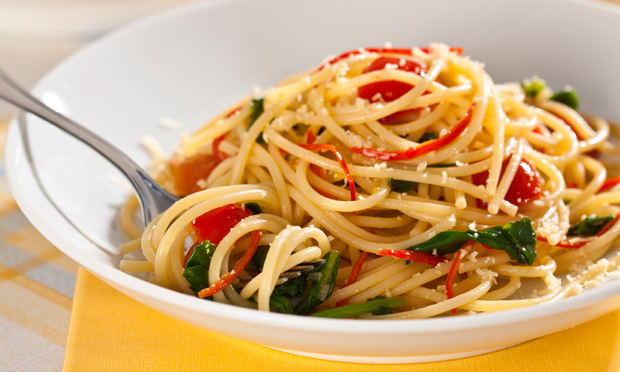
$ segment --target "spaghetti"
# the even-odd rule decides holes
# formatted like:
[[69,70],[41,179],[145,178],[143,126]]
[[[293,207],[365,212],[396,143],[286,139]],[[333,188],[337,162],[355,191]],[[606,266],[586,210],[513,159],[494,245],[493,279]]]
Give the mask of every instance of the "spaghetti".
[[601,158],[615,149],[608,139],[611,127],[601,118],[578,114],[572,92],[554,93],[539,80],[503,85],[494,84],[481,64],[461,56],[462,50],[437,44],[427,48],[370,48],[347,52],[310,71],[288,79],[256,98],[243,101],[182,141],[172,158],[165,163],[157,177],[166,188],[183,198],[140,233],[133,222],[134,199],[121,212],[121,223],[134,240],[121,247],[123,271],[147,272],[152,283],[217,301],[267,311],[331,317],[414,318],[503,310],[558,300],[603,281],[620,263],[619,255],[605,255],[614,248],[620,231],[620,193]]

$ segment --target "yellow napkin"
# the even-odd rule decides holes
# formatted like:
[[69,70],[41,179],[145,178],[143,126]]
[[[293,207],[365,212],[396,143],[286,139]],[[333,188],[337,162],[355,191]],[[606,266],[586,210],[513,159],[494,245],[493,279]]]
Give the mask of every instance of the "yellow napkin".
[[145,306],[113,289],[83,269],[79,270],[64,366],[64,372],[104,371],[108,372],[127,371],[233,371],[237,372],[258,371],[450,371],[620,371],[620,310],[576,327],[507,349],[489,354],[457,360],[432,363],[404,365],[374,365],[331,362],[292,355],[197,328],[162,314]]

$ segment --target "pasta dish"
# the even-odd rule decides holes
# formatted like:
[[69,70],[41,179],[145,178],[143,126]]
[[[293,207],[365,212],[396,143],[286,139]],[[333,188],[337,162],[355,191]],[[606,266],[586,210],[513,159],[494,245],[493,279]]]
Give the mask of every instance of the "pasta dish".
[[121,214],[121,224],[133,240],[121,246],[121,270],[144,273],[153,283],[205,299],[261,310],[309,316],[384,319],[422,318],[497,311],[555,301],[599,284],[619,266],[620,255],[610,255],[620,232],[620,181],[604,158],[616,150],[609,140],[611,127],[604,119],[578,112],[578,97],[572,89],[554,91],[539,77],[518,83],[495,84],[482,64],[462,55],[463,49],[434,44],[423,48],[370,48],[348,51],[231,107],[189,136],[184,137],[172,157],[159,165],[157,180],[181,199],[141,232],[132,219],[138,201],[129,199]]

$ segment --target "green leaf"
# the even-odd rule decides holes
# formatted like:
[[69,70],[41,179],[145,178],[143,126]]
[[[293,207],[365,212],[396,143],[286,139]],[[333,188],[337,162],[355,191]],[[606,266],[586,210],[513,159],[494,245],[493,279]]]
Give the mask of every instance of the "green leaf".
[[250,124],[248,128],[251,127],[254,122],[263,114],[264,110],[264,105],[263,107],[264,99],[262,98],[258,99],[253,99],[250,104]]
[[203,289],[209,287],[208,270],[212,256],[215,250],[216,246],[208,241],[207,241],[195,246],[192,254],[188,257],[183,274],[184,278],[188,281],[192,290],[197,293]]
[[301,275],[295,278],[289,279],[285,282],[275,287],[272,293],[272,296],[287,296],[291,298],[297,298],[303,296],[307,286],[306,279],[306,275]]
[[443,231],[426,241],[410,247],[406,250],[419,251],[440,255],[444,255],[456,252],[466,243],[474,239],[473,235],[467,232],[457,231]]
[[457,252],[461,247],[469,241],[473,241],[482,244],[486,245],[494,249],[506,251],[510,258],[520,263],[531,265],[536,257],[536,234],[528,217],[524,217],[522,220],[477,231],[473,230],[464,231],[447,231],[441,232],[425,242],[407,248],[408,250],[419,251],[441,255]]
[[305,299],[295,307],[295,313],[299,315],[306,315],[311,313],[316,307],[327,299],[332,293],[335,283],[340,258],[340,254],[336,251],[329,251],[323,258],[326,262],[311,271],[307,274],[307,279],[312,281],[309,293]]
[[418,141],[418,143],[421,143],[426,142],[430,140],[433,140],[438,139],[438,135],[436,133],[432,132],[425,132]]
[[579,99],[575,91],[571,89],[566,90],[554,93],[549,99],[562,103],[566,105],[574,110],[578,110],[579,103]]
[[246,203],[244,206],[253,213],[253,215],[261,214],[263,213],[262,209],[259,204],[258,204],[254,202],[248,202],[250,203]]
[[273,296],[273,293],[270,299],[270,311],[288,314],[294,314],[294,310],[290,300],[288,297],[280,295]]
[[216,248],[216,246],[207,240],[202,243],[195,246],[193,252],[189,257],[186,263],[186,268],[196,266],[203,266],[207,268],[209,267],[212,256]]
[[184,277],[190,285],[190,288],[196,293],[205,288],[209,287],[208,273],[208,269],[203,266],[193,266],[185,269],[183,275]]
[[453,163],[438,163],[434,164],[429,164],[428,163],[427,168],[442,168],[453,167],[457,164]]
[[393,178],[389,178],[388,183],[390,187],[393,192],[402,193],[407,193],[414,187],[418,185],[418,183],[413,181],[398,180]]
[[603,228],[608,223],[614,219],[613,214],[608,216],[598,217],[589,217],[585,219],[579,223],[570,227],[567,233],[567,236],[575,236],[579,235],[584,236],[593,236],[598,234]]
[[[264,98],[258,99],[253,99],[250,104],[250,123],[248,129],[252,126],[257,119],[263,114],[264,110]],[[257,136],[256,142],[260,144],[264,144],[266,143],[263,136],[262,132]]]
[[260,268],[262,268],[264,264],[269,248],[269,245],[261,245],[263,246],[258,246],[256,251],[253,256],[251,260],[253,262]]
[[476,232],[477,236],[474,233],[475,241],[479,243],[484,244],[494,249],[502,250],[506,251],[511,259],[515,260],[519,263],[532,264],[536,257],[536,234],[532,226],[531,220],[525,216],[522,220],[509,223],[503,226],[497,226]]
[[360,316],[366,314],[379,312],[383,308],[387,308],[392,309],[406,305],[406,299],[402,296],[385,299],[370,300],[367,302],[347,305],[310,314],[310,316],[318,317],[339,318],[351,318]]
[[522,81],[521,85],[527,97],[534,98],[545,88],[546,84],[543,80],[536,78],[532,78],[534,79]]

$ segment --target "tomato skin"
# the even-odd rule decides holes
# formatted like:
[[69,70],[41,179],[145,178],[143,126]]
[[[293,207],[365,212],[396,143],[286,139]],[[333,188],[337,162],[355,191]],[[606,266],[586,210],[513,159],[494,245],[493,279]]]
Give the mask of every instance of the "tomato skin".
[[[520,206],[528,203],[534,200],[538,200],[542,195],[543,180],[539,173],[531,162],[525,159],[522,159],[517,170],[510,186],[505,196],[505,200],[515,205]],[[485,186],[488,178],[488,171],[472,175],[472,180],[475,185],[481,185]],[[501,173],[503,175],[508,164],[508,160],[503,162]],[[486,208],[485,203],[478,203],[478,207]]]
[[196,218],[192,223],[195,231],[200,242],[207,240],[217,246],[221,241],[230,231],[236,224],[247,217],[252,215],[251,211],[240,204],[236,203],[232,203],[214,209]]
[[[392,80],[387,81],[381,81],[365,85],[358,88],[358,96],[369,101],[376,101],[375,97],[379,92],[385,102],[390,102],[399,98],[410,90],[413,86],[409,84]],[[365,73],[384,69],[387,64],[392,64],[398,66],[397,69],[414,73],[423,76],[426,71],[426,66],[421,62],[417,62],[407,58],[403,59],[405,62],[401,67],[401,58],[393,57],[379,57],[363,70]]]
[[207,154],[197,154],[185,159],[181,162],[178,163],[174,162],[169,165],[172,176],[175,189],[178,195],[176,196],[185,196],[201,190],[197,183],[200,179],[205,179],[210,175],[212,171],[221,161],[213,155]]

